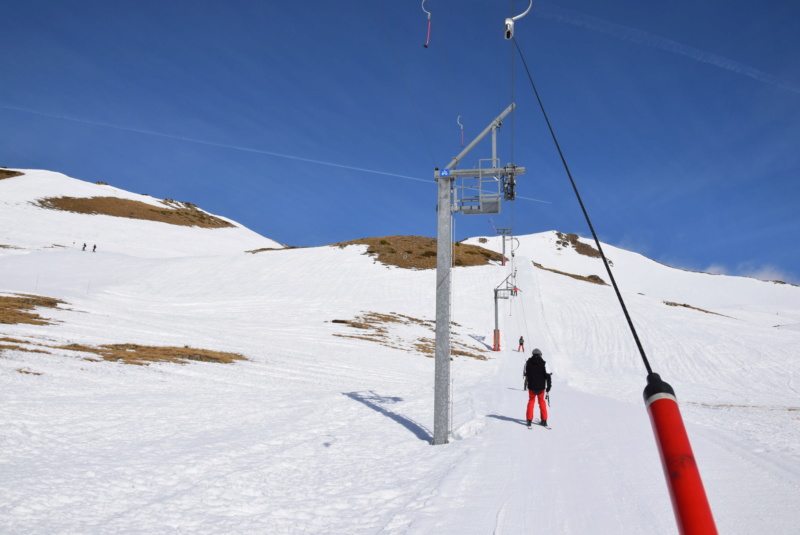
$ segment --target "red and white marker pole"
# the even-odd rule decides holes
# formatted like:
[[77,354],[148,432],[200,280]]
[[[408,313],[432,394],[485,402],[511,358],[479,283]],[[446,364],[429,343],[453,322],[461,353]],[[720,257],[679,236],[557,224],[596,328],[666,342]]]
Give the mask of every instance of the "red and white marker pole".
[[717,531],[714,520],[680,412],[674,390],[655,373],[650,373],[647,379],[648,383],[644,391],[644,398],[660,454],[679,531],[683,535],[716,535]]

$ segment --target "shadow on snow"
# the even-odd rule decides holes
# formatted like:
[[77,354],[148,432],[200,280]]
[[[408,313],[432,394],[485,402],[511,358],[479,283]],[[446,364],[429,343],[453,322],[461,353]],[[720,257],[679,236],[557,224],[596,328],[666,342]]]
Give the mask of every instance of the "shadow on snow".
[[527,421],[522,419],[512,418],[505,416],[494,414],[486,414],[487,417],[519,424],[527,427]]
[[493,349],[493,347],[485,342],[485,341],[487,337],[485,336],[481,336],[473,334],[469,334],[469,336],[483,345],[486,349],[491,350]]
[[413,433],[419,439],[430,443],[434,437],[428,429],[409,418],[385,408],[384,405],[402,402],[404,400],[399,397],[380,396],[373,391],[367,392],[354,392],[342,393],[346,396],[361,403],[398,423]]

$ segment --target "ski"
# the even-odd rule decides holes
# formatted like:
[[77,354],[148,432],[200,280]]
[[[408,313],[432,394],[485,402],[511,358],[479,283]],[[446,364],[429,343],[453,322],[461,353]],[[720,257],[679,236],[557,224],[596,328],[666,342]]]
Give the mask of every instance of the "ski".
[[548,425],[542,425],[540,420],[534,420],[531,425],[527,425],[528,429],[531,429],[534,425],[540,427],[542,427],[549,430],[553,430],[551,429],[553,428]]

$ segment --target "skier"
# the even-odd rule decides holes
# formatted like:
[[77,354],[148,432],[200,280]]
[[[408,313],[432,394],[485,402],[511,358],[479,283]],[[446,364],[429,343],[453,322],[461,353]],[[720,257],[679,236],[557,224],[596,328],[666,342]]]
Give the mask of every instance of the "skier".
[[97,244],[93,245],[93,247],[92,252],[96,252],[96,245]]
[[524,345],[524,339],[522,335],[519,340],[519,346],[517,351],[523,351],[525,350]]
[[84,243],[83,246],[82,251],[85,251],[86,249],[86,243]]
[[541,418],[540,425],[547,427],[547,420],[548,416],[547,407],[545,400],[545,393],[550,391],[551,387],[551,376],[546,370],[546,364],[542,357],[542,352],[537,348],[532,351],[532,355],[526,362],[524,370],[525,384],[529,394],[529,400],[527,406],[526,416],[528,428],[532,424],[535,401],[538,400]]

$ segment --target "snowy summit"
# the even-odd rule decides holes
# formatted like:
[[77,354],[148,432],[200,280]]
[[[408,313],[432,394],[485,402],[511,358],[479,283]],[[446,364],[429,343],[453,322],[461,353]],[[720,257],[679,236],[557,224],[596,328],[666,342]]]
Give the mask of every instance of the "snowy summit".
[[[185,201],[162,200],[49,172],[0,168],[0,533],[274,533],[369,534],[676,533],[676,526],[660,461],[642,396],[646,374],[593,241],[555,231],[515,237],[504,244],[508,263],[501,262],[501,237],[475,237],[454,246],[455,252],[481,261],[453,268],[452,427],[449,444],[432,446],[435,271],[410,260],[435,255],[429,239],[394,236],[314,248],[289,248]],[[678,270],[608,244],[603,246],[653,368],[675,389],[719,532],[791,534],[800,526],[800,288],[785,283]],[[522,367],[534,348],[540,349],[552,378],[548,421],[553,430],[526,427]],[[497,302],[501,351],[491,351],[495,317],[494,288],[513,279],[519,293]]]

